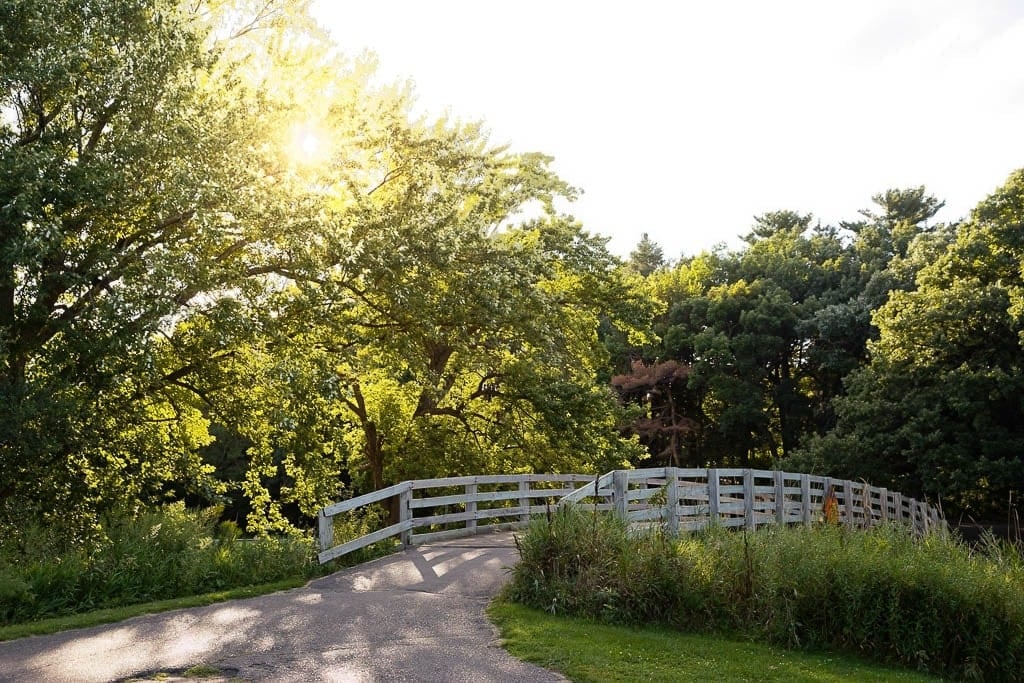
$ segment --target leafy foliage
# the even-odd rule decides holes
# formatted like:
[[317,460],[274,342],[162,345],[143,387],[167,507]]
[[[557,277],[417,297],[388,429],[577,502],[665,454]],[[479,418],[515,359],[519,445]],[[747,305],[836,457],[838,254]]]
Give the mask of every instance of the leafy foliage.
[[977,206],[970,220],[958,228],[955,241],[941,255],[918,272],[915,291],[898,291],[872,316],[880,337],[870,345],[872,363],[847,378],[848,395],[835,403],[839,419],[835,431],[811,443],[801,462],[826,469],[840,476],[867,478],[915,494],[941,498],[950,510],[987,520],[1004,511],[1024,476],[1024,431],[1021,330],[1018,310],[1024,253],[1020,235],[1024,220],[1024,174],[1017,172],[996,193]]
[[331,500],[407,478],[463,473],[606,469],[645,458],[691,466],[772,464],[796,454],[809,467],[943,498],[960,511],[995,516],[1022,479],[1020,349],[1022,310],[1020,172],[959,227],[932,223],[942,204],[922,187],[885,191],[857,220],[826,227],[806,213],[776,210],[756,217],[740,251],[720,249],[670,263],[646,234],[625,264],[561,208],[579,192],[552,172],[550,157],[493,146],[481,125],[414,117],[410,88],[377,83],[372,58],[343,59],[297,0],[84,0],[18,0],[0,6],[0,539],[58,517],[70,538],[98,538],[100,515],[111,510],[139,513],[169,501],[223,505],[252,531],[271,533],[309,524],[316,509]]
[[400,478],[468,471],[576,470],[638,457],[636,444],[619,436],[616,402],[596,378],[607,359],[596,333],[599,322],[635,336],[646,332],[653,307],[599,240],[554,207],[577,192],[549,170],[550,158],[490,146],[480,125],[413,119],[409,89],[375,85],[372,60],[343,60],[309,18],[303,2],[26,0],[0,7],[0,411],[0,528],[7,533],[55,515],[80,521],[70,536],[94,536],[100,512],[144,507],[168,500],[230,504],[253,531],[271,532],[301,523],[345,488],[370,489]]
[[647,276],[667,265],[663,251],[660,246],[650,239],[648,233],[644,232],[636,247],[630,254],[627,266],[630,270],[642,276]]
[[[651,421],[665,423],[666,436],[652,447],[652,455],[689,466],[770,464],[794,453],[810,436],[826,432],[834,424],[833,399],[844,394],[843,378],[866,361],[872,310],[909,277],[947,233],[925,223],[941,205],[919,188],[905,191],[892,190],[875,198],[884,211],[863,213],[868,220],[846,224],[843,229],[814,223],[813,216],[790,211],[772,211],[756,218],[743,249],[731,253],[722,249],[681,260],[674,268],[655,271],[645,279],[654,296],[665,305],[665,313],[656,319],[654,328],[661,341],[655,346],[619,349],[617,361],[622,370],[613,383],[617,387],[634,386],[646,369],[676,362],[685,368],[686,380],[652,392],[619,391],[620,398],[643,409],[633,431],[646,435]],[[893,246],[893,230],[899,233],[899,245]]]
[[685,466],[774,465],[789,458],[788,468],[868,481],[942,502],[950,514],[990,520],[1008,516],[1024,475],[1022,453],[1021,332],[1021,172],[1017,172],[964,223],[949,225],[931,222],[942,203],[920,187],[888,190],[873,197],[877,208],[863,211],[859,220],[824,227],[810,215],[789,211],[770,212],[756,218],[743,249],[732,252],[720,248],[649,273],[643,283],[665,309],[654,321],[658,342],[644,346],[624,344],[620,335],[604,333],[618,371],[611,379],[620,399],[632,412],[630,428],[660,463]]

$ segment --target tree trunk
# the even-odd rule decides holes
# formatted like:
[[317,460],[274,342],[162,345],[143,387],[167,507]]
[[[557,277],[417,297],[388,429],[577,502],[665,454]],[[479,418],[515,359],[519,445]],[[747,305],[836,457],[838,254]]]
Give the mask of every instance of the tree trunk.
[[371,473],[373,490],[377,490],[384,488],[383,465],[383,439],[379,436],[375,422],[371,420],[365,420],[362,425],[365,437],[365,452]]

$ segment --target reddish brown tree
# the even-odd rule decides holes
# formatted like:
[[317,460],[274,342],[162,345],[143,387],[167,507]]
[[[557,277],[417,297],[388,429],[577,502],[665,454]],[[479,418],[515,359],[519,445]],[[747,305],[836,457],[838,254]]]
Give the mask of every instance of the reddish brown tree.
[[630,429],[639,436],[641,443],[646,446],[657,463],[670,466],[701,466],[698,440],[694,438],[699,427],[698,422],[690,416],[695,414],[691,405],[694,400],[688,388],[688,379],[691,369],[690,365],[672,360],[647,364],[639,359],[631,363],[630,372],[612,377],[611,383],[623,404],[641,406],[644,412],[629,425]]

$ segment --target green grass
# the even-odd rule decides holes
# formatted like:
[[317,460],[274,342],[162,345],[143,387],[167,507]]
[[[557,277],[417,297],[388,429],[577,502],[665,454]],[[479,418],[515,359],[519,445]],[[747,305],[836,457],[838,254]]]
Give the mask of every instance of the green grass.
[[204,606],[230,600],[248,598],[298,587],[307,583],[307,578],[293,578],[274,582],[191,596],[150,602],[121,607],[98,610],[89,612],[0,627],[0,642],[34,635],[45,635],[71,629],[83,628],[120,621],[137,616],[179,609]]
[[[216,524],[220,509],[192,510],[178,502],[132,515],[107,515],[86,541],[62,533],[60,528],[30,524],[0,537],[0,641],[119,621],[142,614],[205,605],[225,600],[249,597],[303,585],[310,579],[395,551],[395,542],[381,542],[321,566],[316,561],[316,544],[310,536],[296,533],[284,536],[241,539],[241,530],[231,522]],[[336,526],[336,543],[370,532],[381,524],[380,513],[344,517]]]
[[509,603],[495,602],[489,609],[489,616],[499,626],[506,649],[516,657],[562,673],[574,681],[596,683],[623,681],[670,682],[674,683],[720,681],[769,681],[861,682],[866,681],[933,682],[942,680],[913,672],[885,668],[842,655],[799,652],[714,635],[685,633],[663,628],[635,628],[602,624],[578,618],[553,616],[544,612]]
[[207,665],[196,665],[186,670],[182,675],[186,678],[207,678],[220,675],[222,673],[220,669]]

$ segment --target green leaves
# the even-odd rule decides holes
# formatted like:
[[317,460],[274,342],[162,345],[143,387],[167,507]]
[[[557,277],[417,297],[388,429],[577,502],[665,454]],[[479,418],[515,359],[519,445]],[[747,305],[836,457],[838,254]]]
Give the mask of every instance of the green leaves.
[[[281,170],[277,129],[295,107],[270,86],[286,72],[294,76],[300,69],[285,62],[296,53],[282,43],[259,43],[260,66],[253,66],[254,46],[241,38],[272,24],[281,36],[300,36],[309,22],[291,3],[262,3],[241,29],[221,33],[220,19],[240,20],[249,9],[235,3],[185,4],[160,0],[7,2],[0,10],[0,112],[0,365],[0,508],[28,503],[55,510],[67,504],[86,512],[127,499],[182,495],[189,490],[216,496],[219,488],[197,454],[207,440],[208,419],[221,407],[231,368],[250,348],[279,342],[281,299],[290,279],[317,277],[327,269],[327,256],[341,253],[336,240],[317,250],[310,236],[326,225],[322,188]],[[303,65],[304,84],[331,77],[347,95],[363,97],[357,77],[350,83],[321,52],[319,60]],[[305,45],[323,47],[310,33]]]
[[1004,513],[1012,492],[1018,490],[1024,473],[1021,448],[1024,444],[1024,388],[1020,326],[1015,299],[1019,296],[1024,248],[1021,236],[1024,174],[1018,171],[993,195],[981,203],[968,222],[958,227],[954,243],[918,272],[916,290],[894,292],[873,317],[880,338],[870,345],[871,365],[847,378],[848,395],[835,403],[839,420],[835,431],[809,447],[810,461],[825,465],[830,474],[890,484],[908,493],[942,498],[949,512],[968,514],[978,519]]
[[[527,471],[533,469],[572,469],[581,463],[574,443],[593,457],[621,462],[628,445],[616,437],[612,397],[595,388],[597,370],[605,360],[596,332],[602,313],[626,330],[645,324],[634,302],[643,300],[621,277],[603,242],[553,210],[552,198],[573,192],[547,169],[548,158],[488,149],[474,128],[409,129],[388,154],[397,160],[416,158],[415,166],[403,166],[370,195],[370,205],[359,210],[371,221],[357,229],[360,251],[348,275],[310,293],[329,311],[311,330],[314,345],[347,350],[336,356],[349,462],[356,471],[365,466],[370,487],[411,477],[438,476],[458,471]],[[532,204],[547,207],[542,215],[517,223],[515,217]]]
[[[831,402],[844,394],[843,378],[867,361],[868,343],[875,335],[870,314],[896,290],[913,291],[917,272],[943,252],[953,237],[950,228],[926,225],[942,204],[919,187],[882,193],[873,197],[880,210],[862,212],[865,220],[834,227],[815,223],[813,215],[777,210],[757,217],[741,251],[729,252],[722,247],[649,274],[645,283],[666,308],[654,325],[661,342],[641,349],[619,349],[616,360],[622,374],[614,378],[620,387],[637,380],[645,371],[673,361],[687,364],[686,380],[644,395],[635,392],[622,396],[646,413],[633,425],[640,434],[667,433],[646,443],[656,455],[694,466],[775,462],[794,453],[813,436],[830,430],[836,418]],[[974,321],[970,325],[993,326],[994,321]],[[635,359],[640,352],[645,362],[637,366]]]

